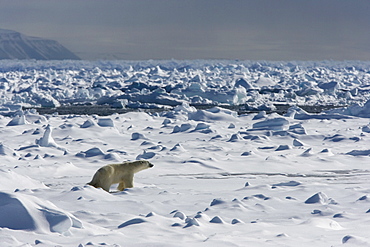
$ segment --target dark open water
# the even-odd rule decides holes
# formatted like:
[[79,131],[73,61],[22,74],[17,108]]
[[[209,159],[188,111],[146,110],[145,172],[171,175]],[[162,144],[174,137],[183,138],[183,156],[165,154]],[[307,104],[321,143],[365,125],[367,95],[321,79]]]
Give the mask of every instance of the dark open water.
[[[35,109],[38,113],[42,115],[47,114],[54,114],[56,113],[60,115],[92,115],[107,116],[116,113],[124,113],[136,111],[147,112],[162,112],[168,110],[163,108],[158,109],[128,108],[113,108],[109,106],[87,105],[79,105],[75,106],[65,106],[54,108],[23,108],[26,109]],[[330,105],[322,106],[307,106],[303,105],[299,107],[306,111],[310,113],[319,113],[323,111],[344,106],[334,106]],[[243,105],[235,106],[223,105],[218,106],[220,107],[236,111],[240,114],[255,113],[259,111],[249,109]],[[282,104],[275,104],[276,109],[274,112],[280,114],[285,114],[292,105]],[[198,109],[208,109],[214,107],[213,105],[193,105]],[[267,113],[271,113],[272,111],[266,111]]]

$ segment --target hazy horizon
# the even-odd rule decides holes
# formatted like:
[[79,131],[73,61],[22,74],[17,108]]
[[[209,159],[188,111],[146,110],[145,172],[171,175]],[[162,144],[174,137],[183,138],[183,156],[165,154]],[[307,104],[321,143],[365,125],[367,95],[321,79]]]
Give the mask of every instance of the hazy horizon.
[[66,0],[62,1],[52,0],[0,0],[0,28],[18,31],[26,35],[56,40],[83,59],[113,59],[136,60],[159,59],[228,59],[253,60],[370,60],[370,16],[367,12],[370,8],[370,1],[362,0],[349,1],[345,0],[283,0],[279,1],[273,0],[232,0],[188,0],[184,1],[164,0],[124,0],[120,1],[110,0]]

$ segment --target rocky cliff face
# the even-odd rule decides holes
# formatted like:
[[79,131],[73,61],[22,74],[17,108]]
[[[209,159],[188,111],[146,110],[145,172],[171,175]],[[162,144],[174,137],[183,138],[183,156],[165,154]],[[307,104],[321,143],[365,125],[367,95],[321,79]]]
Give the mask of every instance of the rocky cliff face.
[[0,59],[26,59],[49,60],[60,60],[69,59],[76,60],[81,59],[56,41],[34,37],[27,36],[15,31],[10,30],[0,29]]

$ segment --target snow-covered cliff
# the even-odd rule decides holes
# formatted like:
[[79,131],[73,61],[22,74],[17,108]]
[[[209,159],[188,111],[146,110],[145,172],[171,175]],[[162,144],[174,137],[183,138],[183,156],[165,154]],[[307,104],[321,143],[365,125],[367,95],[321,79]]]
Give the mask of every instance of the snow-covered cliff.
[[49,60],[58,60],[71,59],[75,60],[80,58],[74,54],[66,48],[56,41],[40,38],[27,36],[15,31],[10,30],[0,29],[0,59],[26,59]]

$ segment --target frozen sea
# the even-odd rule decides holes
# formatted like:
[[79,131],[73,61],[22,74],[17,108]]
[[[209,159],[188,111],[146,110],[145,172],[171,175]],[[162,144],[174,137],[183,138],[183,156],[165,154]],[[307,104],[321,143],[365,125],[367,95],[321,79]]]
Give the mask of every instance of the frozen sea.
[[[369,86],[370,82],[370,63],[357,61],[287,62],[243,61],[169,61],[48,61],[0,61],[0,155],[2,163],[0,170],[0,246],[250,246],[370,246],[370,235],[367,230],[370,220],[370,122]],[[98,168],[107,164],[147,159],[156,166],[135,174],[134,187],[121,192],[113,185],[110,192],[87,185]],[[120,109],[128,112],[97,114],[84,111],[87,107],[107,109]],[[56,112],[57,107],[68,108],[81,107],[81,112]],[[49,113],[40,114],[35,108],[51,109]],[[283,113],[277,109],[278,105],[287,105]],[[242,107],[246,112],[235,111]]]

